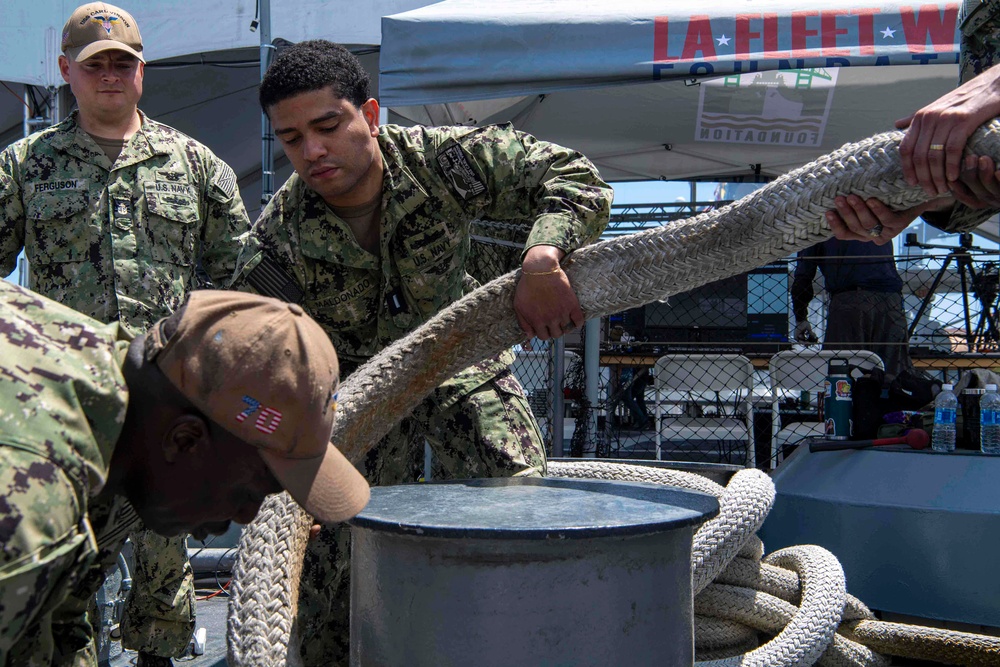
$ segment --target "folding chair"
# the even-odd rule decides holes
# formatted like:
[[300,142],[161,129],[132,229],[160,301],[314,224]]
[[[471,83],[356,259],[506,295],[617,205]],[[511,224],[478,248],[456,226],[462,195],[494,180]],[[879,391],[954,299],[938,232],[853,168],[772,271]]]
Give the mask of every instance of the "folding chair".
[[828,373],[828,361],[833,358],[846,358],[850,364],[865,368],[884,368],[882,360],[876,353],[865,350],[783,350],[771,357],[768,368],[771,388],[771,414],[772,418],[770,467],[777,465],[783,447],[790,444],[797,444],[807,437],[824,435],[824,424],[820,422],[794,422],[784,426],[781,422],[780,403],[783,398],[793,395],[797,400],[802,392],[816,393],[822,390]]
[[756,466],[752,406],[753,366],[749,359],[741,355],[711,354],[665,355],[656,361],[654,368],[656,443],[656,459],[662,459],[665,443],[669,445],[668,454],[688,460],[697,459],[731,463],[731,445],[738,442],[740,448],[745,449],[738,462],[750,467]]

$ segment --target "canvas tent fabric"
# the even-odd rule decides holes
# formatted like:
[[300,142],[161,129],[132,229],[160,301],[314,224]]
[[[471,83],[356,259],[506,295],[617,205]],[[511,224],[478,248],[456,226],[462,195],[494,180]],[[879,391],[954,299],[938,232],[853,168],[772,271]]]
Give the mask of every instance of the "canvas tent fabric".
[[400,119],[421,123],[464,122],[470,124],[511,121],[521,130],[579,149],[594,160],[607,180],[774,177],[847,143],[892,128],[894,122],[957,84],[958,2],[900,3],[851,0],[833,5],[818,2],[722,0],[700,4],[639,0],[628,3],[571,0],[479,2],[475,0],[447,0],[383,18],[380,64],[380,101]]
[[505,0],[488,4],[475,0],[447,0],[383,19],[382,97],[387,106],[450,102],[681,78],[718,76],[768,70],[957,63],[959,2],[898,3],[843,0],[835,4],[792,0],[717,0],[699,5],[673,0],[633,0],[625,4],[598,0]]
[[[131,12],[139,24],[147,62],[195,54],[205,54],[259,46],[259,34],[251,31],[250,25],[256,14],[256,3],[252,0],[214,0],[210,2],[189,3],[172,0],[113,0],[112,4]],[[61,32],[68,17],[84,0],[32,0],[19,3],[4,13],[5,37],[0,42],[0,80],[42,86],[63,85],[56,61],[60,52]],[[371,0],[362,4],[341,0],[271,0],[271,34],[293,42],[316,38],[325,38],[347,44],[380,44],[380,17],[424,5],[427,1],[399,0]]]

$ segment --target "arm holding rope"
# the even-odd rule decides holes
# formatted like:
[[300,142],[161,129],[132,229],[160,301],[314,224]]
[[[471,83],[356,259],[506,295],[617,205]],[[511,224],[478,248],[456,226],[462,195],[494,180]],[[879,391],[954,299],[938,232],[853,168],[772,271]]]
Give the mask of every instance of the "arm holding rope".
[[[997,174],[991,160],[976,154],[965,154],[966,145],[974,130],[1000,114],[1000,67],[995,67],[1000,51],[1000,13],[993,2],[963,3],[959,19],[961,34],[960,78],[962,85],[895,124],[897,128],[907,130],[899,149],[904,178],[911,185],[920,185],[929,196],[952,194],[958,202],[953,206],[925,215],[924,220],[936,227],[949,232],[970,231],[995,213],[1000,206],[996,192]],[[976,180],[984,186],[977,189]]]
[[549,245],[536,245],[529,249],[522,264],[522,273],[515,292],[514,306],[519,325],[527,338],[535,336],[543,340],[559,337],[573,328],[582,326],[584,319],[582,310],[568,278],[559,265],[566,253],[560,248]]
[[480,133],[471,133],[462,143],[476,162],[493,167],[483,171],[493,201],[478,214],[489,219],[530,221],[531,227],[522,256],[522,268],[515,294],[514,307],[519,326],[527,338],[536,336],[543,340],[559,337],[572,328],[582,326],[584,318],[578,299],[560,264],[566,256],[581,247],[597,240],[608,223],[613,192],[601,178],[592,162],[576,151],[541,140],[508,127],[492,128],[489,142],[478,141]]
[[843,240],[871,241],[879,245],[883,245],[902,232],[919,215],[943,209],[950,210],[955,200],[947,196],[939,198],[898,211],[892,210],[877,198],[864,199],[854,194],[836,197],[834,201],[836,209],[827,212],[826,219],[836,238]]

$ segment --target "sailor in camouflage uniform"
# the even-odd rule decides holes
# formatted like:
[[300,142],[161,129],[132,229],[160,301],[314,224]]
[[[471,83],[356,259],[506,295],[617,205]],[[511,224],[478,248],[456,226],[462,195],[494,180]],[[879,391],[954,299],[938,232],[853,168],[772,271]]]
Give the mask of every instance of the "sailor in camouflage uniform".
[[[91,598],[100,586],[106,564],[113,562],[129,528],[140,522],[166,535],[221,533],[232,520],[251,521],[266,495],[284,489],[327,521],[341,521],[357,513],[368,499],[367,484],[350,463],[329,444],[337,382],[336,356],[326,335],[296,306],[250,294],[199,290],[173,315],[133,341],[121,323],[103,324],[19,286],[0,281],[0,501],[0,667],[46,667],[64,662],[67,642],[59,622],[68,597]],[[250,393],[270,416],[262,428],[243,398]],[[310,494],[313,485],[321,485],[324,492]],[[273,381],[259,386],[262,375]]]
[[[525,336],[550,339],[583,322],[583,314],[559,262],[566,254],[597,239],[608,221],[612,192],[583,155],[504,126],[433,128],[378,125],[378,101],[369,98],[368,76],[353,54],[327,41],[302,42],[282,52],[267,72],[261,86],[261,103],[296,171],[265,208],[246,240],[234,286],[300,303],[329,333],[347,374],[477,286],[467,273],[471,222],[480,218],[521,224],[530,228],[514,305]],[[444,383],[359,464],[371,484],[394,484],[419,479],[426,441],[432,446],[434,478],[488,477],[541,474],[546,469],[541,437],[520,385],[510,371],[513,354],[509,351],[466,369]],[[326,665],[346,663],[348,646],[347,530],[323,528],[308,549],[300,591],[299,616],[305,664]]]
[[[195,288],[198,261],[218,287],[227,285],[235,267],[238,236],[250,227],[232,169],[203,145],[172,128],[149,119],[135,107],[142,92],[142,41],[133,17],[103,2],[78,7],[64,29],[60,68],[78,101],[79,109],[62,122],[11,145],[0,154],[0,275],[11,273],[22,246],[29,261],[29,287],[103,322],[119,322],[128,334],[137,335],[178,306],[187,290]],[[133,535],[135,551],[134,585],[125,607],[124,646],[140,650],[143,664],[167,663],[186,649],[194,626],[194,585],[184,537],[167,540],[145,530]],[[82,629],[66,627],[58,636],[77,638]]]
[[900,155],[904,174],[911,185],[921,185],[928,195],[939,197],[918,207],[896,212],[874,198],[864,201],[854,195],[836,198],[837,209],[828,213],[828,220],[837,237],[843,240],[873,240],[879,244],[887,243],[906,228],[917,215],[933,226],[951,234],[973,230],[1000,210],[1000,172],[990,157],[963,154],[968,137],[982,124],[1000,115],[1000,67],[993,67],[1000,59],[1000,0],[964,0],[958,19],[961,33],[961,46],[959,68],[960,86],[906,118],[897,121],[896,127],[908,130],[900,146]]

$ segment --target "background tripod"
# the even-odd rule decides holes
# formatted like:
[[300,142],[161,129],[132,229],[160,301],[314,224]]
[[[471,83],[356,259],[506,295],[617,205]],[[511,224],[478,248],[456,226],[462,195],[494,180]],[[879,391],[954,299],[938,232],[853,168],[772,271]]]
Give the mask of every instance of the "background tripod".
[[[960,233],[959,247],[921,243],[915,234],[906,234],[904,246],[909,247],[944,249],[949,251],[936,275],[909,328],[908,334],[911,338],[919,322],[931,304],[935,293],[945,276],[950,265],[954,260],[961,284],[966,343],[970,352],[994,352],[1000,349],[1000,328],[998,324],[998,280],[997,263],[986,262],[978,274],[972,263],[973,253],[980,255],[991,251],[972,245],[972,233]],[[973,296],[980,302],[980,312],[977,324],[973,328],[970,307],[970,287]]]

